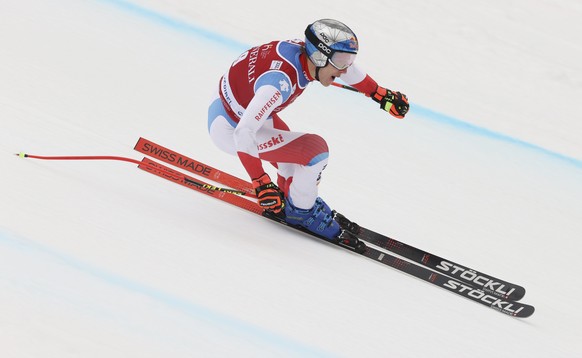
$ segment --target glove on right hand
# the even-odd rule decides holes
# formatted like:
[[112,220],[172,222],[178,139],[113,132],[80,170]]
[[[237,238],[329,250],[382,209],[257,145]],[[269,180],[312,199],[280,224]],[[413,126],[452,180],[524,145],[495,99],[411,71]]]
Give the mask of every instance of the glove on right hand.
[[278,214],[283,210],[284,206],[284,196],[282,192],[271,180],[268,174],[265,173],[258,178],[252,180],[253,187],[255,190],[258,200],[258,204],[264,209],[273,213]]

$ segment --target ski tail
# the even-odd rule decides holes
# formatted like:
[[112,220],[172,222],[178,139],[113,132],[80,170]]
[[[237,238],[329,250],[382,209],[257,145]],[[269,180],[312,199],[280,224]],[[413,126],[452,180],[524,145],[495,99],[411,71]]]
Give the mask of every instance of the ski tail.
[[[146,157],[144,157],[138,167],[139,168],[160,177],[173,182],[197,191],[207,195],[234,205],[246,210],[260,215],[262,214],[262,210],[255,201],[247,199],[243,197],[229,192],[219,191],[215,190],[213,186],[196,178],[191,177],[152,160]],[[203,184],[201,185],[197,185],[192,183]]]
[[244,192],[251,197],[256,197],[255,191],[251,183],[247,181],[195,160],[187,156],[162,146],[142,137],[141,136],[133,149],[145,155],[182,169],[206,179]]

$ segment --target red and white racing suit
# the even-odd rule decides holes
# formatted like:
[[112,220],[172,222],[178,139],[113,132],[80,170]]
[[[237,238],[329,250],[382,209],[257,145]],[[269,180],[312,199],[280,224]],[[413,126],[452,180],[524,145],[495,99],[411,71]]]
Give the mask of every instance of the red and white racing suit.
[[[251,178],[259,178],[265,171],[262,165],[262,160],[270,162],[277,167],[278,178],[277,183],[287,196],[291,197],[294,206],[307,210],[313,206],[317,197],[317,185],[322,171],[327,164],[329,153],[327,144],[323,138],[315,134],[291,131],[277,113],[295,101],[313,79],[309,74],[307,64],[308,59],[303,49],[303,42],[297,41],[275,41],[252,48],[239,56],[220,80],[218,93],[209,106],[208,115],[208,129],[213,142],[223,151],[238,156]],[[351,66],[346,74],[341,77],[343,81],[354,86],[365,93],[373,93],[376,88],[376,82],[355,66]]]

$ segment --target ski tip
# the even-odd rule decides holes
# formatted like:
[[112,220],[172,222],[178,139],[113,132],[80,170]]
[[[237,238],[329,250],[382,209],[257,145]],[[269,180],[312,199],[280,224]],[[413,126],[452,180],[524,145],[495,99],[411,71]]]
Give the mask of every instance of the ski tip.
[[524,310],[523,310],[517,314],[515,316],[519,318],[527,318],[533,315],[535,311],[535,307],[534,306],[526,305]]
[[520,286],[516,286],[516,288],[507,298],[512,300],[514,301],[518,301],[522,299],[525,295],[526,291],[525,288],[524,288]]

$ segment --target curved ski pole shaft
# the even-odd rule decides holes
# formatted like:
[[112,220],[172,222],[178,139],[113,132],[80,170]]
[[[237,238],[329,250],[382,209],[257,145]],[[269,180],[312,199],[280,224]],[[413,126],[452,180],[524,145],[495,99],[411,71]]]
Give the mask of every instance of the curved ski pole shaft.
[[[60,160],[58,161],[67,160],[107,160],[128,162],[146,167],[151,170],[162,171],[165,170],[144,163],[135,159],[125,157],[113,156],[43,156],[33,155],[21,152],[16,154],[18,156],[22,158],[27,158],[43,160]],[[180,175],[183,180],[189,184],[205,189],[224,192],[242,196],[247,194],[246,192],[232,189],[219,187],[199,182],[180,173],[176,172],[168,173],[166,174],[176,175]]]

